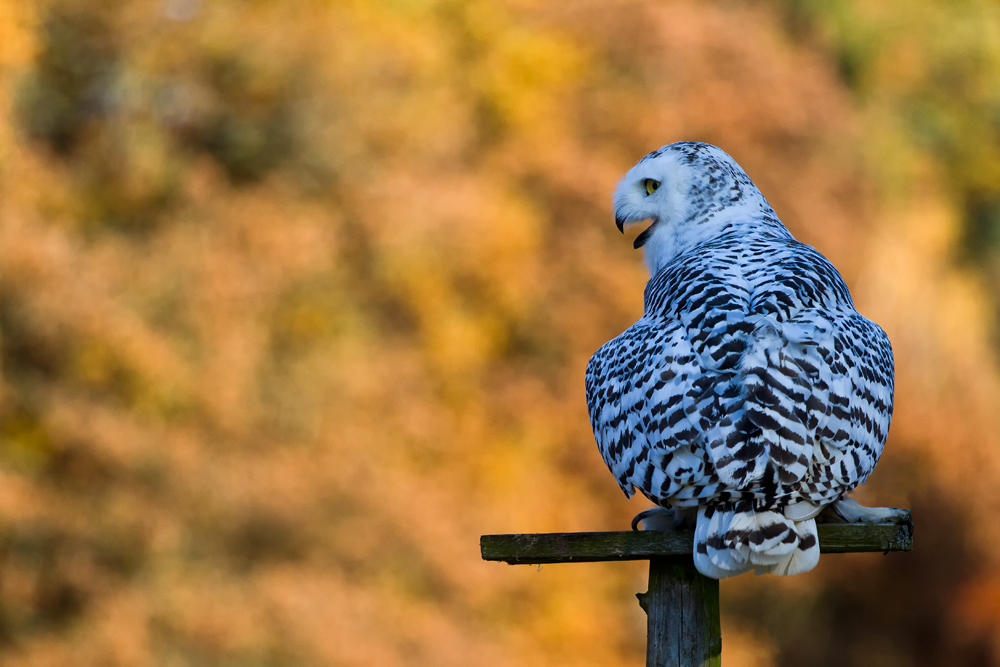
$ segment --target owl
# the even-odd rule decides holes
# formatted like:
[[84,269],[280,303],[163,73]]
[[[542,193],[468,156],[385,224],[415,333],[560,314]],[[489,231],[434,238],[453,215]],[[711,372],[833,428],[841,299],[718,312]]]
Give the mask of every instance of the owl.
[[845,502],[846,494],[868,478],[883,451],[892,415],[894,384],[893,352],[885,331],[857,311],[844,280],[831,263],[815,249],[794,239],[744,170],[720,148],[703,143],[679,141],[648,154],[625,175],[614,194],[614,215],[619,230],[647,220],[651,223],[634,241],[643,249],[651,277],[645,288],[643,317],[592,355],[586,370],[586,394],[591,423],[603,459],[628,497],[637,490],[677,519],[695,522],[694,564],[702,574],[718,579],[751,571],[789,576],[812,569],[820,557],[815,517],[829,505]]

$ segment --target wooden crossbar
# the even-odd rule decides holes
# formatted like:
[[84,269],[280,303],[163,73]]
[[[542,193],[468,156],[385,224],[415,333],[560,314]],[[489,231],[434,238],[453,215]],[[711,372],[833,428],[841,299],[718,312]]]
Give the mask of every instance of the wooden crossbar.
[[[483,560],[506,562],[510,564],[528,564],[644,560],[659,556],[692,554],[694,534],[691,530],[674,532],[640,531],[482,535],[480,543]],[[912,526],[908,524],[853,524],[839,523],[818,525],[821,553],[912,551]]]
[[[694,532],[681,530],[672,532],[640,531],[482,535],[480,542],[483,559],[511,564],[536,564],[642,560],[650,560],[649,591],[636,595],[647,614],[647,667],[719,667],[721,663],[721,628],[719,608],[719,581],[702,576],[695,568],[692,557]],[[913,525],[908,516],[900,523],[859,524],[855,523],[818,524],[820,551],[824,553],[911,551],[913,547]]]

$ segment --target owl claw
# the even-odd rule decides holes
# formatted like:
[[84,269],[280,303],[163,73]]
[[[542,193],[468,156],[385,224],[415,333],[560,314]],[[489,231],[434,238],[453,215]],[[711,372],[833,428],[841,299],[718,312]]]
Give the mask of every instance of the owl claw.
[[631,526],[633,531],[644,530],[674,531],[686,527],[691,521],[690,512],[681,511],[659,507],[655,507],[640,512],[632,519]]
[[834,518],[834,522],[861,523],[880,523],[907,524],[911,522],[911,510],[895,508],[877,508],[863,507],[855,500],[846,496],[827,507],[832,511],[833,517],[830,512],[825,512],[824,516],[830,518]]
[[673,511],[657,507],[642,511],[635,516],[631,522],[631,527],[633,531],[656,529],[651,526],[655,525],[657,526],[661,523],[672,526],[673,522]]

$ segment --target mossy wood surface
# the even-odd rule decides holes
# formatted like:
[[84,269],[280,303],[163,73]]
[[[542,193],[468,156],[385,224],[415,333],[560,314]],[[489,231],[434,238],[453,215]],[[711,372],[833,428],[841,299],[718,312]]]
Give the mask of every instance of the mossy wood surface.
[[[658,531],[621,531],[615,532],[519,534],[485,535],[481,537],[482,559],[517,564],[543,564],[554,563],[641,560],[662,556],[689,555],[693,550],[693,531],[662,532]],[[912,551],[912,524],[840,524],[819,524],[820,551],[826,553]]]

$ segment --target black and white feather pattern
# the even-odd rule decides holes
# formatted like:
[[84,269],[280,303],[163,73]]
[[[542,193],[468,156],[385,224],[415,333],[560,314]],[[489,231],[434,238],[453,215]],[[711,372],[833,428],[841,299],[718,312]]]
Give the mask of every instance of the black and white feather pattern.
[[[587,398],[593,429],[603,458],[629,498],[636,489],[662,507],[697,508],[695,563],[703,574],[719,578],[749,571],[793,574],[811,569],[819,559],[814,515],[867,478],[879,458],[887,436],[893,403],[893,361],[890,343],[882,329],[859,314],[839,273],[819,252],[793,238],[740,167],[720,149],[704,144],[681,142],[652,153],[629,172],[616,197],[616,214],[620,221],[654,220],[650,241],[668,235],[666,242],[647,244],[647,258],[654,273],[645,290],[643,318],[593,354],[586,372]],[[647,175],[671,190],[657,203],[631,186],[629,179]]]

